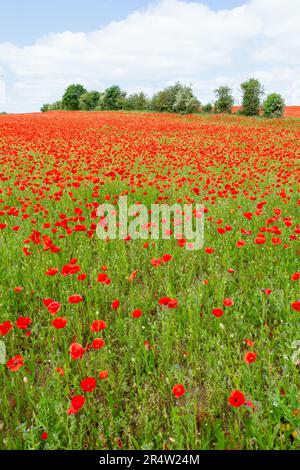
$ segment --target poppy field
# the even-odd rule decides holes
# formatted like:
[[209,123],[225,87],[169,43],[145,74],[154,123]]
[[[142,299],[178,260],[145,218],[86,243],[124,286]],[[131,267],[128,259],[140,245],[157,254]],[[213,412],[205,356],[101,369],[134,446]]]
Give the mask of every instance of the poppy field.
[[[184,116],[163,114],[112,112],[52,112],[43,114],[0,116],[0,449],[164,449],[300,449],[299,400],[300,340],[299,246],[300,224],[299,164],[300,150],[300,119],[263,120],[230,115]],[[204,204],[204,247],[197,251],[189,251],[184,237],[165,240],[99,239],[96,232],[99,219],[97,208],[106,201],[116,206],[120,197],[126,195],[130,204]]]

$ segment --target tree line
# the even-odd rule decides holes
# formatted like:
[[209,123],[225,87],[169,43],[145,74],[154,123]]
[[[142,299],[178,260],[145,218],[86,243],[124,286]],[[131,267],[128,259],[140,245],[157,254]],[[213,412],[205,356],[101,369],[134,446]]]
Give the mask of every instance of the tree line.
[[[120,110],[133,111],[146,111],[190,114],[195,112],[214,113],[231,113],[234,102],[232,91],[229,86],[221,86],[214,90],[215,102],[201,105],[200,101],[195,97],[192,88],[178,82],[173,85],[169,86],[157,92],[150,99],[142,92],[129,95],[117,85],[113,85],[102,92],[86,90],[82,84],[73,84],[67,87],[61,100],[51,104],[44,104],[41,109],[42,112],[57,110],[64,110],[73,111],[77,110],[88,111],[103,111],[107,110],[114,111]],[[266,117],[280,117],[283,115],[285,106],[284,100],[280,94],[276,93],[269,94],[263,102],[264,89],[261,83],[256,78],[251,78],[241,84],[242,100],[242,105],[238,113],[248,116],[256,116],[262,114]]]

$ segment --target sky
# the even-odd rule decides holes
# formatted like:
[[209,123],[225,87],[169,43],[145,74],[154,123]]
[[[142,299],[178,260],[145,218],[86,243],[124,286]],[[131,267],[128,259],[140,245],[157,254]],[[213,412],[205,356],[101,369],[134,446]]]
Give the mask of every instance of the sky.
[[142,90],[149,95],[158,90],[179,80],[186,84],[191,84],[195,93],[203,104],[214,99],[213,90],[220,85],[227,84],[232,88],[237,104],[241,101],[240,83],[250,77],[259,78],[264,85],[266,93],[277,91],[283,94],[287,104],[300,106],[300,0],[135,0],[4,0],[0,0],[0,111],[19,113],[39,111],[42,104],[55,101],[61,97],[66,87],[71,83],[82,83],[86,88],[101,90],[112,84],[118,84],[130,93]]

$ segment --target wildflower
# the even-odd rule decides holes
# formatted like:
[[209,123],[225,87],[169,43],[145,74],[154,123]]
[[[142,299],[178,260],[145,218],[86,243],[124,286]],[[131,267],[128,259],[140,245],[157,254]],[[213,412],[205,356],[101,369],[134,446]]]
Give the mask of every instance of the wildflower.
[[230,298],[225,298],[223,301],[223,305],[226,307],[230,307],[234,305],[234,301]]
[[69,349],[70,354],[72,359],[75,360],[80,359],[83,357],[85,350],[80,343],[72,343]]
[[100,372],[99,375],[100,380],[106,380],[108,377],[108,372],[105,370],[104,370]]
[[78,396],[74,396],[71,401],[71,405],[68,410],[68,415],[74,414],[74,415],[78,413],[85,403],[86,399],[81,395],[76,395]]
[[172,390],[173,395],[177,398],[181,397],[185,393],[185,389],[183,385],[181,384],[178,384],[174,385],[174,386]]
[[138,309],[134,310],[132,313],[132,317],[137,319],[138,318],[142,316],[142,311]]
[[83,301],[83,297],[79,295],[75,294],[73,295],[68,298],[68,302],[72,304],[76,304],[79,303]]
[[215,308],[212,310],[212,314],[216,317],[221,317],[224,313],[225,312],[221,309],[219,308]]
[[96,380],[92,377],[88,377],[88,378],[82,381],[81,380],[80,386],[83,391],[86,392],[90,393],[91,392],[95,389],[96,385]]
[[9,371],[15,372],[19,370],[24,364],[25,361],[23,357],[19,355],[16,355],[6,363],[7,368],[11,370]]
[[52,325],[57,329],[61,329],[65,327],[67,325],[67,321],[66,319],[61,317],[58,317],[52,321]]
[[96,320],[92,322],[91,328],[90,328],[92,332],[98,332],[103,330],[106,329],[106,322],[102,320]]
[[229,404],[234,407],[239,407],[245,404],[245,398],[244,394],[240,391],[238,390],[234,390],[231,394],[229,398]]
[[101,338],[96,338],[98,339],[94,339],[91,345],[93,349],[97,350],[103,348],[105,344],[105,341]]
[[244,361],[248,364],[250,364],[256,361],[257,357],[257,354],[254,352],[247,352],[244,357]]

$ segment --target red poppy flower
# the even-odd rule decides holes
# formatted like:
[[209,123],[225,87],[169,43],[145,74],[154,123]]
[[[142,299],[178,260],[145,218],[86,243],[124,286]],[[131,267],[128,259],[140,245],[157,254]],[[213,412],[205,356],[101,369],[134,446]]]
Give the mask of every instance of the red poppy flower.
[[244,394],[240,391],[238,390],[234,390],[231,394],[229,398],[229,404],[234,407],[239,407],[245,404],[245,398]]
[[181,384],[176,384],[175,386],[174,384],[172,391],[173,395],[177,398],[181,397],[185,393],[185,389],[183,385]]
[[106,283],[109,278],[107,274],[105,273],[100,273],[98,276],[97,281],[100,283]]
[[68,302],[72,304],[76,304],[82,302],[83,302],[83,297],[79,295],[75,294],[73,295],[68,298]]
[[156,267],[160,266],[161,262],[161,260],[159,259],[152,258],[150,262],[151,262],[152,266]]
[[245,342],[247,346],[252,347],[253,347],[254,343],[249,339],[245,339]]
[[43,302],[46,307],[51,315],[56,315],[60,309],[61,308],[61,304],[60,303],[55,301],[51,299],[44,299]]
[[93,391],[95,389],[96,385],[96,380],[92,377],[88,377],[88,378],[81,381],[80,386],[84,392],[88,392],[89,393]]
[[43,432],[41,436],[42,441],[43,440],[47,440],[48,438],[48,433],[47,432]]
[[106,322],[102,320],[94,320],[91,326],[91,331],[96,332],[102,331],[102,330],[106,329]]
[[294,280],[295,281],[300,279],[300,273],[298,272],[296,272],[291,275],[291,280]]
[[132,313],[132,317],[137,319],[138,318],[142,316],[142,311],[138,309],[135,309]]
[[257,354],[254,352],[247,352],[244,357],[244,361],[248,364],[250,364],[256,361],[257,357]]
[[272,290],[270,289],[264,289],[263,292],[267,295],[269,296],[272,292]]
[[224,311],[222,309],[216,308],[212,310],[212,314],[216,317],[221,317],[224,313]]
[[15,372],[19,370],[24,364],[25,361],[23,357],[19,355],[16,355],[16,356],[9,360],[6,364],[7,368],[11,369],[10,370],[10,371]]
[[132,272],[128,278],[127,278],[129,282],[133,282],[134,278],[137,276],[138,272],[138,270],[137,270],[133,272]]
[[172,255],[168,254],[166,254],[161,257],[163,258],[161,258],[163,263],[166,263],[172,260]]
[[170,299],[170,300],[167,305],[168,307],[168,308],[172,309],[177,308],[178,304],[178,303],[177,299]]
[[91,346],[92,346],[93,349],[97,350],[103,348],[105,345],[105,341],[101,338],[96,338],[98,339],[94,339]]
[[300,300],[298,300],[292,303],[292,308],[296,311],[300,311]]
[[159,304],[162,305],[167,306],[169,308],[176,308],[178,306],[178,302],[177,299],[173,299],[168,297],[163,297],[159,299]]
[[100,372],[99,375],[100,380],[106,380],[108,377],[108,372],[105,370],[104,370]]
[[186,244],[186,240],[184,239],[178,239],[177,244],[178,242],[179,247],[183,248]]
[[72,359],[75,360],[80,359],[83,357],[85,350],[80,343],[72,343],[69,349],[70,354]]
[[233,299],[229,298],[225,298],[223,301],[223,305],[227,307],[233,306],[234,304],[234,303]]
[[20,286],[18,286],[14,288],[14,292],[17,292],[18,293],[24,290],[24,288]]
[[19,317],[16,323],[16,327],[19,329],[26,330],[32,322],[32,320],[28,317]]
[[113,301],[111,305],[111,308],[114,309],[118,309],[120,305],[120,301],[117,299]]
[[266,242],[266,238],[263,236],[257,236],[255,239],[255,244],[265,244]]
[[13,325],[10,321],[6,321],[1,324],[0,325],[0,335],[2,336],[6,336],[9,332],[12,329]]
[[83,273],[79,275],[78,274],[77,280],[82,281],[84,281],[87,277],[88,276],[84,273]]
[[80,266],[74,265],[75,264],[64,265],[61,271],[64,277],[71,275],[77,274],[80,270]]
[[71,400],[71,405],[68,410],[68,414],[70,415],[73,414],[77,414],[83,406],[84,405],[86,400],[84,396],[80,395],[76,395],[78,396],[74,396]]
[[52,325],[57,329],[60,329],[65,328],[66,324],[67,326],[67,321],[66,319],[61,317],[57,317],[52,321]]
[[46,276],[52,276],[56,275],[59,271],[59,269],[57,268],[49,268],[45,273]]

